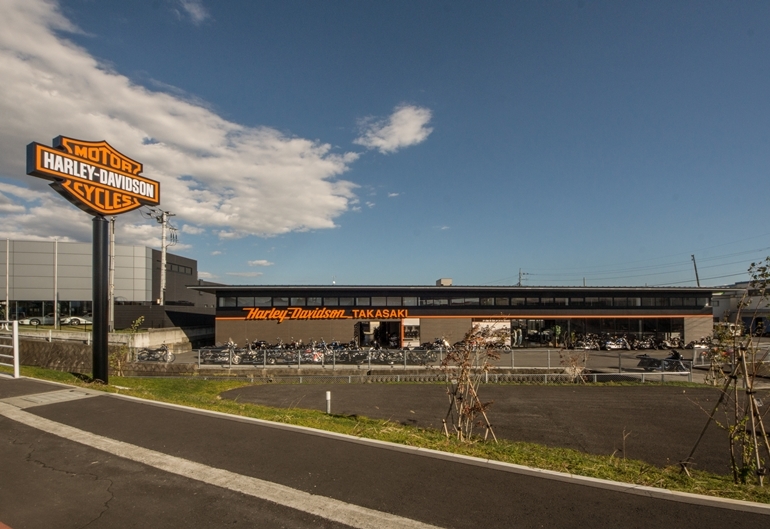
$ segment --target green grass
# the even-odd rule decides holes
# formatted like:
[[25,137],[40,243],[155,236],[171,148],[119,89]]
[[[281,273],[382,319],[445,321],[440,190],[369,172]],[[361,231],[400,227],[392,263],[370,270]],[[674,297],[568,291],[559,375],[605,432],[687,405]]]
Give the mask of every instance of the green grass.
[[425,448],[584,476],[700,494],[765,503],[770,503],[770,482],[763,488],[753,484],[735,485],[730,477],[699,471],[691,471],[692,478],[682,474],[677,466],[659,468],[641,461],[608,456],[589,455],[575,450],[540,446],[535,444],[502,440],[497,444],[489,442],[460,443],[453,439],[448,440],[442,432],[402,425],[397,423],[358,416],[354,417],[330,415],[315,410],[272,408],[223,399],[219,395],[225,391],[249,385],[245,380],[206,380],[194,378],[138,378],[110,377],[110,386],[87,384],[72,374],[39,368],[22,366],[22,375],[30,377],[143,398],[243,416],[296,425],[417,447]]

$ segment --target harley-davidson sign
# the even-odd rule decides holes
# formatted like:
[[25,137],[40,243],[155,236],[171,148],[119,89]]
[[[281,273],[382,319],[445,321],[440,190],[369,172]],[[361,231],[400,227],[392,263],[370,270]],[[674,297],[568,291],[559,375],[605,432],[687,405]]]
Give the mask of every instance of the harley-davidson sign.
[[59,136],[52,141],[53,148],[34,142],[27,145],[27,174],[52,181],[51,186],[76,206],[92,215],[115,215],[136,209],[144,205],[155,206],[160,204],[160,184],[140,175],[143,169],[142,164],[127,157],[116,150],[105,141],[93,142],[85,141]]

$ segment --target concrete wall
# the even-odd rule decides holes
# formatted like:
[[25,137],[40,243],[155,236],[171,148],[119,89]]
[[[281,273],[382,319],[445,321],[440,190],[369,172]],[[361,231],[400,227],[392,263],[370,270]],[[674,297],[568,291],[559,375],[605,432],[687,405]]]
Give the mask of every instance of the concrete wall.
[[699,339],[708,336],[712,336],[713,332],[713,317],[700,317],[698,318],[684,318],[684,339],[685,343]]
[[472,318],[443,319],[420,318],[420,343],[431,342],[435,339],[443,337],[452,344],[462,340],[467,332],[472,328]]
[[293,340],[301,340],[306,343],[312,340],[318,340],[348,342],[353,339],[356,320],[285,321],[280,324],[276,321],[218,320],[216,326],[216,342],[224,343],[231,338],[240,345],[247,341],[264,340],[270,343],[276,343],[279,338],[288,343]]

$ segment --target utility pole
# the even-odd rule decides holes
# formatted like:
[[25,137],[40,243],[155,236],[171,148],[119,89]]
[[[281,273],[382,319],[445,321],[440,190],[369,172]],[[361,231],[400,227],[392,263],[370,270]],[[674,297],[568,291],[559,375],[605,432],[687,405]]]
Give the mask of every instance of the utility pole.
[[697,266],[694,254],[691,254],[691,257],[693,262],[697,286],[699,287],[701,286],[699,280]]
[[[154,218],[157,222],[161,224],[162,229],[161,242],[161,258],[160,281],[159,305],[165,305],[166,279],[167,253],[167,247],[175,244],[176,240],[175,228],[169,224],[169,218],[176,215],[167,211],[151,208],[149,213],[144,214],[150,218]],[[169,230],[171,234],[171,244],[167,241]]]
[[523,273],[521,268],[519,268],[518,281],[517,286],[522,286],[522,281],[523,277],[529,275],[528,273],[524,272]]

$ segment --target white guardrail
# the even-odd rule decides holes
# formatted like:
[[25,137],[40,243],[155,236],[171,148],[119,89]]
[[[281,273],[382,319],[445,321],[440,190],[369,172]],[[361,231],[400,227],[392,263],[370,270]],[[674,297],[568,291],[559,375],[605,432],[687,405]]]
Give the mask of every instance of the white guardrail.
[[19,342],[18,321],[0,321],[0,365],[13,368],[13,378],[20,378],[19,353]]

